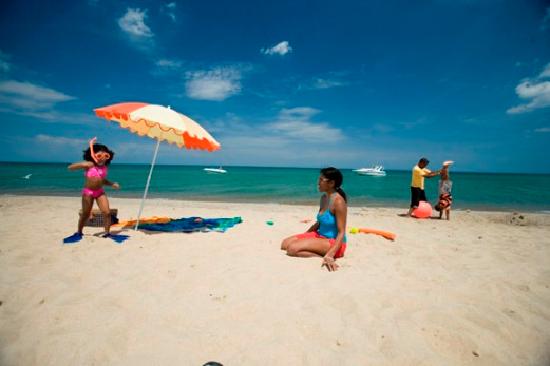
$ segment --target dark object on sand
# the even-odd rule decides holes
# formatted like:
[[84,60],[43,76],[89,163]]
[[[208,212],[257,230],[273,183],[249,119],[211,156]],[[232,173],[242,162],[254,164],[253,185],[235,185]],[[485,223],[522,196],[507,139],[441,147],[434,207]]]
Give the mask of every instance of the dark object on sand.
[[[88,219],[85,223],[85,226],[94,227],[104,227],[104,216],[101,211],[97,209],[93,209]],[[117,224],[119,221],[117,215],[119,210],[115,209],[110,209],[111,221],[111,225]],[[82,210],[80,210],[78,215],[82,215]]]

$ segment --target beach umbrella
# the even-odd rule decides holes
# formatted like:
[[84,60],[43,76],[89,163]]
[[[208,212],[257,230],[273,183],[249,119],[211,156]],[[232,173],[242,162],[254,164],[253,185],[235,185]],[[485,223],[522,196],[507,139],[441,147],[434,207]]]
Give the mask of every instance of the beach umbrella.
[[137,102],[124,102],[115,104],[93,110],[97,116],[120,124],[120,127],[128,129],[128,130],[141,136],[147,136],[157,140],[157,142],[152,161],[144,193],[138,213],[135,229],[137,229],[139,224],[139,220],[147,194],[159,147],[161,141],[166,141],[171,144],[175,144],[179,148],[207,150],[211,152],[220,149],[221,145],[202,127],[196,122],[184,115],[173,110],[169,107],[159,105]]

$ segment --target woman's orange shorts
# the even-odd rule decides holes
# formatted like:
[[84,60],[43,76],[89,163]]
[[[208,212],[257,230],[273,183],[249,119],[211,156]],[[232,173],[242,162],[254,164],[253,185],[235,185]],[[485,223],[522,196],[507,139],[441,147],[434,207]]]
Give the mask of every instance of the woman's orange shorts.
[[[323,238],[328,240],[331,248],[335,245],[335,239],[333,239],[327,238],[321,235],[317,232],[313,231],[314,232],[307,232],[300,234],[296,235],[295,237],[299,239],[312,238]],[[344,253],[346,249],[346,243],[342,243],[342,244],[339,249],[335,254],[335,258],[339,258],[344,256]]]

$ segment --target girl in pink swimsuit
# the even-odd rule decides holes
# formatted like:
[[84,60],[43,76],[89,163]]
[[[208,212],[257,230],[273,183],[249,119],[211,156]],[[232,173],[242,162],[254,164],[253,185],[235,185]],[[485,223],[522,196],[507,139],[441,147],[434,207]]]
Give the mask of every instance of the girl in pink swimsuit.
[[102,185],[108,185],[115,189],[121,188],[118,183],[107,180],[108,167],[114,156],[114,152],[104,145],[95,143],[96,137],[89,141],[89,148],[83,152],[83,159],[86,161],[71,164],[67,169],[72,170],[85,169],[85,185],[82,191],[82,213],[79,219],[77,232],[63,241],[66,243],[73,243],[79,241],[82,237],[82,233],[85,222],[89,217],[95,200],[103,215],[105,224],[105,232],[104,236],[110,236],[111,217],[110,214],[109,202]]

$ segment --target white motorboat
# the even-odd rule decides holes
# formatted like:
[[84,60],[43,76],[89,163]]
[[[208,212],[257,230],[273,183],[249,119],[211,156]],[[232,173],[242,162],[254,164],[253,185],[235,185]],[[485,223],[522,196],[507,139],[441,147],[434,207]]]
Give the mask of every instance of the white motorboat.
[[215,174],[224,174],[228,172],[221,167],[218,168],[204,168],[203,170],[208,173]]
[[386,172],[383,170],[383,166],[379,165],[377,165],[371,168],[362,168],[353,170],[353,172],[354,172],[360,175],[381,176],[386,176]]

